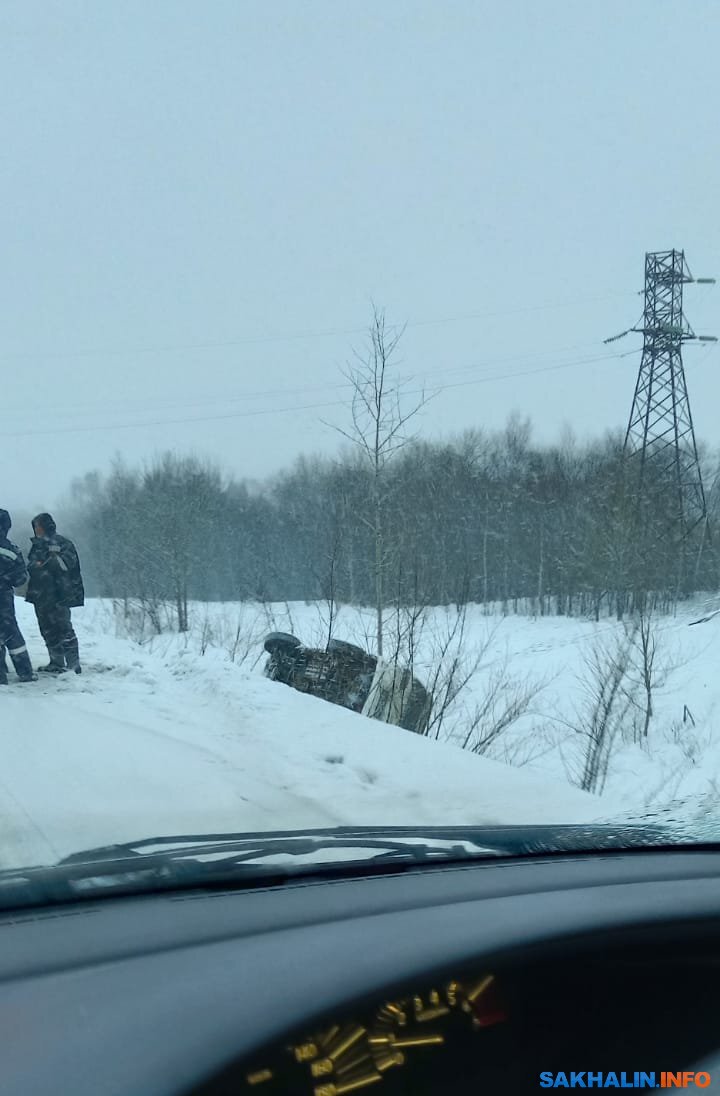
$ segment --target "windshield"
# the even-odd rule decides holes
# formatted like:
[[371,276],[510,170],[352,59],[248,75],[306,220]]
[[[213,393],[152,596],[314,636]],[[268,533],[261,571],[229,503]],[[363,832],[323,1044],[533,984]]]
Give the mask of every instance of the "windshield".
[[0,881],[30,880],[34,869],[58,869],[52,886],[102,891],[100,861],[116,861],[140,889],[227,873],[343,868],[585,849],[713,842],[720,838],[718,750],[720,599],[718,320],[717,8],[706,1],[622,4],[429,2],[422,0],[271,2],[6,0],[0,15],[2,261],[0,407]]

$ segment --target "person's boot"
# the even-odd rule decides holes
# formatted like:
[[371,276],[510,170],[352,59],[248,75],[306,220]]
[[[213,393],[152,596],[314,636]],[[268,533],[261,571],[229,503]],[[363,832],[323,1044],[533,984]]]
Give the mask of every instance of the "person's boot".
[[68,670],[78,674],[82,674],[82,669],[79,657],[79,646],[76,638],[65,645],[65,662]]
[[0,685],[8,685],[7,666],[5,660],[4,653],[0,659]]
[[10,651],[11,658],[19,681],[23,683],[33,682],[38,680],[37,676],[33,671],[32,664],[27,650],[23,650],[19,653],[14,653]]
[[65,660],[64,651],[62,647],[59,648],[49,648],[50,661],[48,665],[44,666],[38,667],[39,672],[53,674],[61,674],[65,672]]

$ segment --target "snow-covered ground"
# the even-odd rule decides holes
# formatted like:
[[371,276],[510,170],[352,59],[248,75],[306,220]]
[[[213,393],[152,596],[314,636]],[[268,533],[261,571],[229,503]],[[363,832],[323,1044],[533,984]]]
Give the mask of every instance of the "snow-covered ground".
[[[652,638],[657,648],[653,668],[653,714],[647,737],[636,733],[632,722],[643,717],[640,711],[629,712],[614,742],[601,802],[610,810],[618,806],[636,816],[655,817],[663,814],[694,823],[708,814],[718,817],[717,831],[720,835],[720,612],[720,598],[706,597],[680,607],[674,615],[658,615],[651,620]],[[461,654],[470,662],[478,651],[481,664],[463,692],[445,726],[452,739],[461,737],[469,719],[499,679],[503,682],[503,696],[524,691],[533,696],[527,711],[492,744],[487,755],[506,762],[521,771],[535,773],[556,781],[578,782],[588,741],[578,729],[587,724],[588,663],[598,646],[613,654],[624,639],[626,626],[608,618],[600,621],[553,616],[539,617],[495,614],[480,606],[469,606]],[[322,605],[273,606],[274,623],[308,641],[322,640],[326,619]],[[419,675],[431,672],[433,657],[451,629],[454,609],[433,609],[423,632],[417,663]],[[364,643],[372,629],[372,615],[343,607],[334,627],[334,635]],[[494,714],[502,715],[502,696]],[[629,675],[637,686],[637,672]],[[705,623],[692,624],[709,615]],[[222,618],[224,610],[212,610]]]
[[[47,863],[86,847],[167,834],[316,828],[340,825],[417,825],[561,822],[581,823],[626,814],[683,812],[682,803],[712,809],[720,779],[720,681],[715,670],[720,634],[720,617],[690,629],[702,606],[658,623],[658,666],[672,667],[656,697],[650,736],[639,744],[624,736],[616,743],[603,796],[589,796],[572,784],[583,749],[582,736],[571,727],[581,703],[582,660],[598,636],[612,638],[619,625],[553,618],[490,618],[479,608],[471,610],[463,646],[469,651],[484,648],[480,667],[448,725],[454,740],[437,742],[354,714],[263,679],[261,637],[271,626],[292,629],[306,642],[319,641],[324,627],[322,606],[306,605],[267,608],[235,605],[194,606],[190,635],[164,635],[140,644],[127,636],[108,603],[93,602],[75,614],[86,673],[27,685],[13,684],[0,692],[0,867]],[[483,696],[499,666],[507,668],[511,680],[542,685],[525,715],[494,743],[491,756],[479,756],[456,745],[464,714]],[[334,634],[347,639],[363,639],[367,617],[343,608]],[[45,658],[31,610],[18,601],[18,614],[36,664]],[[448,614],[438,609],[429,635],[447,626]]]

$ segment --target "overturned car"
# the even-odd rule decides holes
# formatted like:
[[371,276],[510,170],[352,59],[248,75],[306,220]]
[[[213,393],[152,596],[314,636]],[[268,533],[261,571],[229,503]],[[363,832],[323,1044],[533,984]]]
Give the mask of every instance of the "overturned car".
[[310,648],[302,645],[299,639],[289,633],[273,632],[266,636],[264,646],[269,656],[263,671],[266,677],[367,716],[422,734],[427,731],[433,699],[425,687],[408,669],[373,656],[358,646],[332,638],[325,649]]

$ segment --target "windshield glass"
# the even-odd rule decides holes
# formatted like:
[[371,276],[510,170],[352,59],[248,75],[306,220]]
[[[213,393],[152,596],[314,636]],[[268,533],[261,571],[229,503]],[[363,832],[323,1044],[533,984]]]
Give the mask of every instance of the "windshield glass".
[[[704,1],[607,5],[399,1],[334,2],[6,0],[0,13],[2,259],[6,276],[0,301],[3,473],[0,483],[0,873],[63,867],[57,886],[78,878],[78,862],[144,860],[138,886],[156,887],[155,867],[180,884],[209,873],[384,864],[624,845],[717,840],[720,616],[720,493],[718,489],[718,313],[717,8]],[[101,889],[99,868],[81,886]]]

